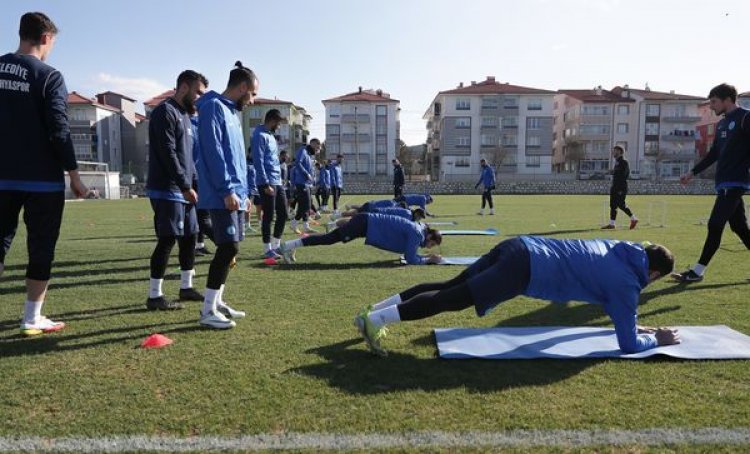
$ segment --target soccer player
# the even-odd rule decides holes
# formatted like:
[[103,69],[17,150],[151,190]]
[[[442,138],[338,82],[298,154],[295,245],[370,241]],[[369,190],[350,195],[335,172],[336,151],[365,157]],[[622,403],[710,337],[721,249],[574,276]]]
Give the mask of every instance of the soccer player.
[[19,212],[23,208],[27,234],[28,263],[26,270],[26,300],[20,328],[22,334],[32,336],[64,329],[65,323],[51,320],[40,314],[45,298],[65,204],[65,185],[64,172],[68,171],[71,193],[81,199],[89,191],[80,179],[67,116],[67,90],[61,73],[45,63],[56,41],[58,29],[49,17],[39,12],[29,12],[20,18],[19,35],[20,41],[17,51],[0,56],[0,134],[4,143],[0,150],[0,219],[0,276],[4,269],[5,258],[17,229]]
[[630,223],[629,227],[631,230],[635,228],[638,222],[637,218],[626,204],[625,200],[627,195],[628,187],[627,181],[630,173],[628,161],[624,157],[624,148],[618,145],[613,148],[612,155],[615,160],[615,168],[611,171],[612,177],[612,185],[610,191],[610,219],[609,224],[602,226],[602,229],[616,229],[616,223],[617,209],[621,210],[630,217]]
[[487,203],[489,206],[489,214],[494,216],[494,207],[492,195],[492,192],[495,188],[495,173],[492,166],[488,165],[485,159],[480,159],[480,165],[482,169],[479,180],[475,186],[475,190],[481,183],[483,186],[483,190],[481,202],[481,210],[476,214],[484,215],[484,210]]
[[293,231],[297,231],[297,225],[299,221],[303,221],[303,233],[316,233],[310,228],[309,221],[309,214],[312,206],[310,188],[314,182],[314,168],[313,163],[315,156],[320,152],[321,144],[317,138],[312,138],[309,143],[298,151],[296,157],[296,164],[291,183],[294,185],[297,202],[297,209],[295,217],[291,221],[291,227]]
[[[195,248],[195,256],[205,256],[213,253],[205,246],[205,239],[207,238],[213,241],[213,228],[211,224],[211,220],[209,211],[204,209],[200,209],[196,207],[196,212],[199,230]],[[193,149],[193,160],[196,165],[199,158],[198,120],[197,114],[191,117]],[[197,170],[195,176],[195,184],[193,188],[197,194],[198,190]]]
[[335,160],[331,161],[331,188],[333,200],[334,214],[340,214],[338,207],[342,191],[344,186],[342,164],[344,155],[338,154]]
[[237,61],[230,73],[227,88],[220,94],[212,90],[200,98],[199,106],[199,120],[200,158],[198,162],[198,171],[200,178],[199,207],[210,211],[217,249],[210,265],[201,315],[199,323],[210,328],[224,329],[233,328],[237,324],[231,319],[244,317],[245,313],[230,307],[223,299],[225,284],[230,267],[239,251],[239,242],[244,239],[244,212],[247,207],[248,187],[244,140],[238,114],[244,107],[253,103],[260,83],[254,72]]
[[315,167],[318,173],[317,183],[316,198],[321,212],[328,212],[328,200],[330,189],[330,174],[325,164],[321,164],[320,162],[316,162]]
[[394,199],[399,199],[403,195],[403,191],[405,183],[405,180],[403,168],[399,160],[394,158],[392,161],[394,173],[393,181],[394,191]]
[[193,288],[196,239],[199,229],[195,206],[198,199],[194,188],[196,184],[196,174],[193,156],[193,142],[191,116],[196,111],[195,102],[206,90],[209,81],[201,74],[192,70],[185,70],[177,77],[175,94],[157,106],[151,114],[149,125],[149,159],[148,178],[146,188],[154,214],[154,224],[157,241],[150,260],[150,284],[146,307],[150,310],[180,310],[183,306],[164,297],[162,286],[170,255],[175,243],[178,242],[181,279],[179,295],[180,300],[201,301],[204,297]]
[[672,275],[680,282],[696,282],[702,280],[706,268],[720,245],[724,228],[728,221],[732,231],[739,237],[746,247],[750,250],[750,231],[748,227],[743,195],[750,187],[750,177],[748,173],[750,166],[750,111],[736,105],[737,89],[729,84],[720,84],[712,89],[709,94],[710,107],[716,115],[724,115],[716,127],[716,135],[708,154],[686,174],[681,177],[681,182],[686,185],[695,176],[716,162],[715,186],[717,194],[708,223],[708,230],[701,255],[697,263],[685,272]]
[[644,245],[614,240],[565,240],[528,236],[522,236],[503,241],[452,280],[418,285],[362,310],[354,320],[372,353],[385,356],[386,352],[379,343],[386,333],[385,325],[403,321],[424,319],[446,311],[459,311],[473,306],[478,316],[482,317],[499,304],[520,295],[552,301],[574,300],[601,305],[614,324],[619,347],[624,353],[633,353],[664,345],[679,343],[680,339],[676,330],[662,328],[647,334],[637,327],[637,310],[640,292],[650,283],[672,272],[675,258],[668,249],[659,245]]
[[324,235],[316,235],[285,242],[281,246],[280,251],[286,263],[291,263],[295,261],[295,249],[300,247],[329,245],[341,242],[346,243],[356,238],[365,238],[365,244],[381,249],[403,254],[408,264],[418,265],[438,263],[441,259],[440,255],[419,256],[418,251],[419,247],[430,248],[442,243],[442,237],[440,232],[427,226],[400,217],[374,213],[362,213],[354,216],[344,225]]
[[[256,184],[261,197],[263,215],[262,226],[262,237],[265,258],[282,258],[275,250],[279,248],[287,216],[287,197],[281,175],[281,165],[279,158],[278,145],[274,133],[282,123],[287,121],[277,109],[271,109],[266,114],[263,124],[256,127],[254,131],[251,145],[256,175]],[[273,235],[273,243],[271,237],[271,224],[276,214]]]

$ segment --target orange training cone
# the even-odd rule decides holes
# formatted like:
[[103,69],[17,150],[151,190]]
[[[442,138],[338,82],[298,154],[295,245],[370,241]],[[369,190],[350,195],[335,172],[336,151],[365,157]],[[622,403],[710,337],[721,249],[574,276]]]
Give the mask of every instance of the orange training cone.
[[141,345],[142,348],[160,348],[164,347],[173,343],[173,340],[161,334],[152,334],[143,341]]

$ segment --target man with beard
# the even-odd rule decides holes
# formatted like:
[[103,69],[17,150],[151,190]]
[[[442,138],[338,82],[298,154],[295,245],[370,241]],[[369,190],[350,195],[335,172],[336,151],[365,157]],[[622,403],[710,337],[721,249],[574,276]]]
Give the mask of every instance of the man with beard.
[[151,114],[149,125],[149,165],[147,191],[154,213],[154,224],[157,242],[150,260],[150,287],[146,307],[150,310],[170,310],[181,309],[182,305],[166,299],[161,289],[173,244],[178,243],[181,280],[179,295],[180,300],[200,301],[204,298],[193,287],[196,236],[199,231],[195,207],[198,198],[194,189],[196,174],[192,153],[193,149],[192,127],[190,116],[195,113],[195,100],[202,95],[208,84],[207,78],[195,71],[185,70],[178,76],[175,94],[156,107]]
[[238,61],[230,73],[227,88],[220,94],[211,90],[199,100],[199,150],[198,171],[200,180],[199,195],[199,207],[209,210],[213,227],[216,251],[209,268],[203,307],[199,323],[210,328],[227,329],[236,325],[232,318],[243,318],[245,313],[231,308],[223,299],[225,283],[231,265],[239,250],[239,242],[244,239],[244,212],[247,206],[248,188],[244,140],[238,113],[246,106],[253,103],[258,91],[259,82],[254,72]]
[[[253,162],[256,170],[256,184],[261,197],[263,216],[261,232],[264,246],[264,257],[269,258],[280,259],[281,255],[277,251],[280,245],[283,232],[287,217],[287,196],[283,185],[281,173],[281,164],[279,160],[278,144],[274,135],[280,124],[286,121],[278,109],[271,109],[266,114],[263,124],[256,127],[253,133],[251,144]],[[271,236],[271,224],[274,219],[274,213],[276,218],[273,233],[273,240]]]
[[292,177],[292,183],[295,187],[295,192],[297,200],[297,209],[295,217],[291,220],[291,227],[293,231],[297,231],[297,223],[302,220],[304,233],[316,233],[309,227],[309,213],[311,209],[311,195],[310,188],[314,182],[313,160],[319,151],[321,146],[320,142],[316,137],[310,140],[309,144],[301,148],[296,155],[296,170]]

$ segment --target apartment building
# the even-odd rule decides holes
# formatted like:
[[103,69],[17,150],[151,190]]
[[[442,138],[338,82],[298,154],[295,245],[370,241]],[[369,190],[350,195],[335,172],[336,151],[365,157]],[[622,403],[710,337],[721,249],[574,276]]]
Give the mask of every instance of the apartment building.
[[117,172],[122,171],[122,159],[121,110],[115,107],[101,103],[94,99],[86,97],[74,91],[68,95],[68,115],[72,139],[77,160],[84,161],[107,163],[110,171]]
[[480,160],[484,158],[495,167],[498,172],[509,174],[550,174],[552,169],[553,104],[555,92],[547,90],[513,85],[496,81],[494,76],[489,76],[482,82],[460,83],[456,88],[439,92],[430,104],[423,118],[427,123],[427,152],[433,172],[432,177],[447,180],[475,180],[480,171]]
[[254,104],[246,107],[242,112],[243,135],[249,148],[254,128],[263,123],[266,113],[273,108],[280,111],[282,116],[288,119],[288,123],[280,125],[276,133],[277,140],[280,151],[295,152],[309,141],[311,117],[303,107],[298,106],[291,102],[277,99],[256,98]]
[[344,157],[343,170],[345,174],[353,174],[375,176],[387,176],[393,173],[391,162],[396,156],[400,145],[399,128],[400,102],[382,90],[364,90],[360,86],[358,91],[321,101],[325,108],[326,136],[325,138],[326,152],[329,157],[341,153]]

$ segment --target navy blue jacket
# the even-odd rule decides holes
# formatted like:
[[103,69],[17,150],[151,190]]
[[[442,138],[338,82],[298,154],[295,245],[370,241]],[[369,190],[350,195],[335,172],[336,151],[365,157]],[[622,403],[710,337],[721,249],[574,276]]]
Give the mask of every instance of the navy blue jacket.
[[147,195],[153,199],[162,199],[185,202],[182,192],[190,189],[194,186],[196,173],[193,152],[192,122],[187,112],[172,98],[168,98],[154,109],[151,114],[149,124],[149,164],[147,184]]
[[297,171],[291,176],[291,184],[301,186],[312,185],[314,181],[314,168],[313,161],[309,152],[312,150],[309,146],[304,146],[297,152],[296,159],[296,167]]
[[541,237],[521,236],[522,240],[528,249],[530,257],[530,280],[525,295],[552,301],[564,301],[573,300],[601,305],[613,322],[620,349],[626,353],[633,353],[656,347],[658,343],[653,335],[637,334],[637,308],[641,290],[648,285],[648,258],[642,245],[624,241],[608,240],[564,240]]
[[750,117],[750,111],[738,107],[719,121],[716,127],[716,135],[710,150],[703,160],[696,164],[692,170],[693,174],[697,175],[715,162],[717,162],[715,182],[716,191],[731,188],[739,188],[750,189],[750,177],[747,172],[750,167]]
[[256,172],[252,161],[247,161],[247,175],[248,191],[248,195],[255,196],[259,195],[256,183],[255,182]]
[[64,170],[76,170],[77,166],[67,115],[67,100],[68,94],[63,77],[60,72],[33,56],[9,53],[0,57],[0,136],[3,144],[0,148],[0,190],[16,190],[38,192],[60,192],[65,190]]
[[418,254],[418,249],[425,245],[424,225],[400,217],[375,213],[363,213],[367,218],[367,230],[365,244],[389,251],[403,254],[407,263],[417,265],[425,264],[426,258]]
[[630,170],[628,161],[623,157],[619,157],[616,161],[614,169],[612,171],[612,185],[611,190],[616,191],[627,191],[628,187],[627,179],[629,178]]
[[403,186],[405,184],[405,180],[403,168],[401,165],[397,165],[395,166],[394,167],[394,172],[393,185],[397,187],[399,186]]

